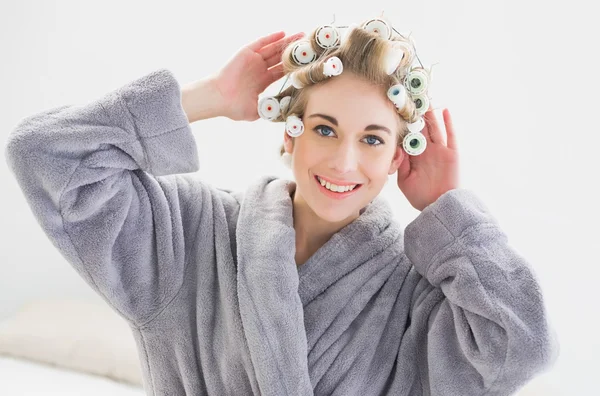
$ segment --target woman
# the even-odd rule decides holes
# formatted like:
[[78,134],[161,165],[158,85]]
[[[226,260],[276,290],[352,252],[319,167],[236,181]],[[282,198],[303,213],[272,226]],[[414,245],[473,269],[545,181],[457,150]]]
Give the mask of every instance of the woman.
[[[83,106],[61,106],[26,118],[12,132],[6,147],[7,160],[32,210],[48,237],[94,290],[130,324],[138,346],[147,394],[159,395],[393,395],[510,395],[555,360],[558,346],[549,325],[539,284],[527,261],[511,248],[496,220],[472,192],[459,188],[455,132],[447,109],[444,113],[447,144],[431,110],[425,114],[426,150],[418,155],[405,155],[404,138],[419,114],[413,102],[400,106],[385,94],[390,86],[377,83],[386,39],[364,28],[352,30],[334,54],[346,68],[341,74],[323,76],[325,57],[302,67],[285,66],[302,34],[285,37],[283,32],[273,33],[242,48],[218,74],[181,87],[169,70],[158,70]],[[189,123],[216,116],[249,121],[258,119],[258,95],[272,83],[293,70],[294,86],[274,98],[280,108],[271,120],[286,121],[283,150],[291,156],[295,182],[265,175],[241,193],[214,188],[190,173],[198,170],[197,150]],[[389,205],[379,194],[388,176],[397,171],[399,188],[420,214],[404,231],[394,219]],[[331,183],[359,185],[342,196]],[[365,58],[353,67],[350,53]],[[304,128],[302,134],[291,133],[291,125]],[[286,107],[281,104],[285,96],[292,97]]]

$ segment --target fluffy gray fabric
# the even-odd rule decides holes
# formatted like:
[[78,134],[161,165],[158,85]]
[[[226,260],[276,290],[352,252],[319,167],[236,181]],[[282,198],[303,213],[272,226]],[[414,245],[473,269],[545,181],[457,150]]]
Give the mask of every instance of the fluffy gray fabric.
[[244,193],[214,188],[196,177],[199,164],[195,140],[181,104],[180,86],[171,72],[163,68],[138,79],[88,104],[57,107],[23,119],[9,136],[5,158],[37,220],[54,245],[86,281],[111,307],[129,322],[136,339],[143,368],[145,391],[150,395],[494,395],[510,395],[555,362],[560,348],[548,319],[540,286],[528,262],[509,246],[507,237],[482,202],[470,190],[458,189],[447,192],[402,230],[385,199],[377,197],[359,218],[339,231],[298,270],[295,264],[295,234],[290,193],[296,188],[293,181],[267,176],[259,178]]

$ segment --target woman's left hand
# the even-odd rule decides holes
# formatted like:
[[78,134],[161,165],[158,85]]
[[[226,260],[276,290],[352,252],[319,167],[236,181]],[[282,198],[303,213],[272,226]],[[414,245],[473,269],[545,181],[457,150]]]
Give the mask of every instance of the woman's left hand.
[[459,188],[459,159],[454,128],[448,109],[444,109],[443,116],[447,138],[445,143],[442,131],[432,109],[424,114],[425,126],[421,132],[425,136],[427,143],[425,151],[419,155],[414,156],[404,153],[408,158],[404,159],[398,169],[397,182],[400,189],[413,207],[421,211],[426,207],[434,202],[447,191]]

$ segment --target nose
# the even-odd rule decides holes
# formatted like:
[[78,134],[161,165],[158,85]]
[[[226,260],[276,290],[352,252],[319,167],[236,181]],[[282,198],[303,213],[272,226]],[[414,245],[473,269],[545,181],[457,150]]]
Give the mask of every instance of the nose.
[[354,146],[350,140],[338,145],[333,154],[330,167],[338,174],[343,174],[355,172],[357,170],[359,159],[359,154],[358,149]]

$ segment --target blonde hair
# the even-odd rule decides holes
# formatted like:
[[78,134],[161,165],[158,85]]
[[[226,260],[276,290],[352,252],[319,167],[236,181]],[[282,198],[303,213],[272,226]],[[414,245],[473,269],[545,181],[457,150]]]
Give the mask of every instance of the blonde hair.
[[[404,56],[395,71],[390,76],[386,73],[384,60],[391,41],[398,41],[406,44],[408,48],[415,48],[412,40],[398,36],[394,36],[389,40],[367,30],[357,27],[347,32],[347,38],[337,47],[325,49],[318,45],[316,40],[317,28],[302,41],[309,42],[317,57],[314,62],[304,65],[298,65],[293,58],[293,50],[298,41],[290,43],[282,53],[282,61],[284,74],[295,72],[296,79],[304,86],[300,90],[291,85],[274,97],[279,101],[286,96],[292,97],[286,109],[281,109],[279,116],[271,121],[276,122],[284,122],[289,115],[303,116],[308,101],[309,87],[315,85],[322,84],[335,77],[328,77],[323,74],[323,68],[327,59],[334,56],[338,57],[343,65],[343,72],[350,72],[368,82],[380,87],[383,93],[387,96],[388,89],[393,85],[403,82],[409,71],[417,69],[415,66],[411,68],[415,55],[414,51],[408,51],[403,48]],[[416,105],[407,92],[406,102],[405,106],[399,109],[394,107],[402,120],[402,129],[397,132],[397,145],[401,147],[404,136],[409,133],[405,123],[415,122],[419,117]],[[286,153],[283,144],[280,149],[280,155]]]

